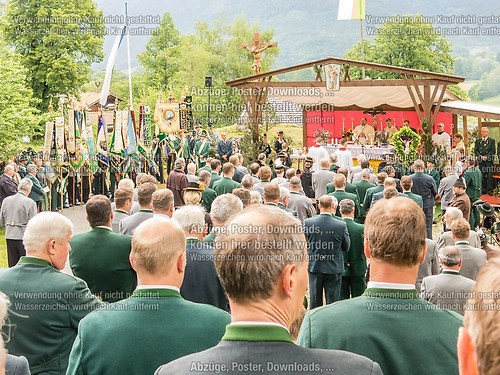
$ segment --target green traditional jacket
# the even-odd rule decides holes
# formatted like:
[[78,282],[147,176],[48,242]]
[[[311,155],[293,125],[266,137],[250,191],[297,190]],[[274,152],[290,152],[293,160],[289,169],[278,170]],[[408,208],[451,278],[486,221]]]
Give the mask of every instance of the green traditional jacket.
[[260,325],[256,324],[248,325],[243,324],[233,325],[229,324],[226,328],[226,331],[221,341],[236,341],[271,342],[286,342],[293,343],[291,336],[288,330],[282,327],[270,325]]
[[182,140],[180,137],[176,137],[173,143],[174,147],[174,149],[178,158],[183,158],[187,161],[188,159],[192,159],[191,150],[190,151],[189,140],[186,138],[184,138],[184,143],[182,148]]
[[[355,194],[359,198],[358,191],[356,185],[346,182],[346,184],[345,191],[348,193]],[[329,194],[335,192],[335,187],[333,183],[328,183],[326,186],[326,194]]]
[[348,252],[344,254],[344,266],[345,270],[342,276],[348,277],[355,276],[364,276],[367,269],[367,265],[366,258],[364,254],[364,225],[360,224],[349,218],[344,218],[351,242],[350,243],[350,247]]
[[417,194],[415,194],[411,192],[406,192],[402,193],[404,194],[414,201],[422,208],[423,208],[423,200],[421,196]]
[[429,175],[433,178],[436,183],[436,186],[439,186],[440,181],[441,177],[439,171],[438,171],[434,168],[431,170],[426,169],[424,172],[424,173]]
[[204,143],[200,140],[197,140],[194,151],[195,155],[197,158],[198,164],[198,168],[200,168],[205,165],[207,159],[210,153],[210,151],[211,145],[207,138]]
[[466,187],[466,193],[469,197],[472,203],[481,197],[482,185],[482,173],[478,167],[470,167],[465,171],[464,176]]
[[202,193],[202,204],[205,208],[207,212],[211,212],[211,206],[213,202],[217,196],[217,193],[212,189],[208,187],[206,187],[204,191]]
[[338,203],[336,212],[336,216],[341,216],[340,213],[340,202],[344,199],[350,199],[354,201],[355,205],[355,216],[356,218],[360,216],[360,212],[359,199],[357,195],[357,194],[350,193],[345,190],[337,190],[335,191],[326,195],[334,196],[337,199]]
[[232,193],[232,190],[241,187],[241,185],[230,178],[226,177],[224,177],[218,181],[214,184],[213,188],[217,194],[218,195],[220,195],[228,193]]
[[214,184],[221,179],[221,177],[218,173],[212,172],[211,173],[211,181],[209,187],[209,188],[214,189]]
[[[24,356],[29,360],[31,374],[65,374],[72,345],[75,339],[79,322],[89,313],[103,305],[93,295],[83,280],[66,274],[56,269],[47,260],[31,257],[22,257],[15,267],[0,270],[0,289],[9,297],[11,304],[10,308],[9,321],[11,327],[16,327],[10,333],[10,341],[6,343],[6,347],[11,355]],[[8,327],[4,325],[4,333],[8,332]]]
[[215,242],[215,237],[216,239],[217,234],[213,229],[208,235],[203,238],[203,242],[207,242],[208,244],[213,246]]
[[421,299],[415,290],[383,289],[370,288],[366,290],[362,296],[314,309],[306,314],[299,335],[298,344],[304,347],[344,350],[365,356],[379,363],[385,375],[420,375],[435,374],[458,375],[457,343],[458,331],[463,322],[463,317],[451,311],[439,309],[434,305]]
[[108,308],[94,312],[81,322],[78,331],[78,335],[74,343],[69,362],[68,375],[85,374],[107,374],[111,375],[134,374],[153,374],[158,367],[173,360],[217,345],[224,334],[226,325],[230,324],[230,315],[224,311],[209,305],[192,303],[183,299],[175,289],[152,288],[136,290],[129,299],[112,304]]

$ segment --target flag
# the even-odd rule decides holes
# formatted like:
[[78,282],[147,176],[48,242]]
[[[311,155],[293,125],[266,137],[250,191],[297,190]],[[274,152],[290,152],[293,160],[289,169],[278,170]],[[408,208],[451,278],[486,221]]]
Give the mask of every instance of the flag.
[[64,162],[66,152],[65,137],[65,132],[64,117],[60,116],[56,118],[56,129],[55,136],[57,152],[57,161],[61,163]]
[[46,161],[50,160],[50,156],[53,143],[54,139],[54,129],[55,123],[53,122],[46,122],[45,138],[43,156],[44,154],[43,160]]
[[339,91],[340,89],[340,79],[341,67],[343,67],[339,64],[330,64],[324,66],[326,81],[326,90],[329,91]]
[[106,120],[103,115],[99,115],[98,129],[97,140],[97,156],[98,160],[102,162],[105,166],[109,166],[108,152],[107,135],[107,129]]
[[117,36],[113,45],[107,64],[105,77],[102,88],[100,99],[99,101],[102,106],[105,107],[107,103],[107,100],[110,88],[112,75],[119,48],[127,31],[127,27],[125,24],[121,26],[121,32]]
[[136,153],[137,149],[137,144],[135,128],[135,119],[134,112],[130,111],[128,118],[128,132],[127,130],[128,138],[128,143],[126,149],[126,154],[129,155]]
[[338,20],[346,20],[365,19],[365,0],[339,0]]

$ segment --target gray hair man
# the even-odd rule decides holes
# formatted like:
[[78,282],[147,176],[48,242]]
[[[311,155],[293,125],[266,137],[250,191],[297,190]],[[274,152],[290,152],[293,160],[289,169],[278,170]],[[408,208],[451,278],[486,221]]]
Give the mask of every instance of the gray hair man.
[[160,189],[155,191],[152,195],[152,208],[154,213],[153,217],[158,217],[166,219],[170,219],[172,217],[174,210],[174,196],[172,191],[168,189]]
[[14,267],[18,262],[20,258],[26,254],[25,248],[22,241],[25,230],[29,220],[37,214],[37,208],[36,204],[32,199],[28,198],[33,184],[30,178],[25,177],[20,182],[18,186],[18,193],[9,197],[5,198],[0,209],[0,225],[5,227],[5,235],[7,246],[8,267]]
[[219,234],[221,229],[233,215],[237,214],[243,210],[243,204],[241,200],[236,196],[232,194],[224,194],[217,197],[214,201],[212,205],[212,211],[210,212],[210,216],[213,224],[213,228],[211,232],[202,240],[210,245],[214,245],[216,236]]
[[6,345],[9,353],[26,357],[30,364],[32,373],[45,373],[64,374],[67,368],[69,354],[77,333],[78,324],[81,319],[94,309],[101,307],[101,303],[93,296],[84,281],[61,272],[67,261],[73,229],[71,221],[58,213],[42,212],[31,219],[26,228],[23,239],[27,255],[21,259],[15,267],[7,269],[0,269],[0,283],[2,290],[9,298],[12,304],[11,309],[10,322],[16,329],[10,340]]
[[[187,260],[184,279],[180,291],[183,298],[193,302],[209,304],[228,311],[227,300],[218,278],[213,261],[213,248],[209,243],[201,241],[206,233],[205,216],[205,210],[200,205],[187,205],[175,210],[172,218],[183,230],[186,237],[186,256]],[[232,196],[235,199],[239,201],[238,197]]]
[[15,166],[13,163],[6,166],[5,165],[4,172],[0,178],[0,206],[5,198],[9,196],[15,195],[18,191],[18,186],[17,182],[13,178],[15,174]]
[[439,275],[427,276],[422,280],[421,289],[421,297],[442,309],[446,309],[454,311],[464,316],[464,308],[468,300],[471,296],[471,292],[475,285],[474,281],[459,274],[462,264],[461,250],[455,246],[447,246],[439,250],[439,261],[443,270]]
[[254,371],[265,373],[286,373],[313,372],[304,366],[311,363],[313,357],[318,369],[335,368],[336,373],[341,374],[349,373],[379,375],[381,371],[378,365],[364,358],[346,352],[324,351],[301,348],[293,344],[293,340],[290,330],[294,323],[301,318],[304,312],[303,301],[307,286],[307,264],[306,243],[300,222],[276,207],[270,206],[255,206],[247,209],[229,221],[220,239],[221,246],[217,246],[215,262],[218,273],[230,301],[232,323],[227,326],[222,342],[215,347],[174,361],[160,368],[157,374],[181,374],[193,371],[193,364],[215,363],[226,371],[234,374],[251,372],[247,366],[251,364]]
[[[463,218],[463,213],[459,208],[455,207],[449,207],[443,217],[445,224],[447,228],[451,228],[451,223],[455,220]],[[448,246],[454,245],[455,243],[454,239],[453,239],[451,230],[442,233],[438,238],[436,242],[438,249]],[[480,239],[478,233],[470,229],[469,239],[469,243],[472,247],[479,248],[481,247]]]

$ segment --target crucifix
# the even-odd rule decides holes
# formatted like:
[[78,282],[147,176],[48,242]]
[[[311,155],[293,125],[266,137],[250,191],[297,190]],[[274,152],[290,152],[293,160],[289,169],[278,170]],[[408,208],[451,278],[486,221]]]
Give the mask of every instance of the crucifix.
[[260,74],[262,65],[261,60],[261,53],[269,48],[275,48],[279,45],[275,42],[262,42],[260,38],[260,34],[256,33],[254,36],[253,43],[251,44],[243,44],[238,47],[246,49],[253,55],[254,61],[252,67],[254,74]]

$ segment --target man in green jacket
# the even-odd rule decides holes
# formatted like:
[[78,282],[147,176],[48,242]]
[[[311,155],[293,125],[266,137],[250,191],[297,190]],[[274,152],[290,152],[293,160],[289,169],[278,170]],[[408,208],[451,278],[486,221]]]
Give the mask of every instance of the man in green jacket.
[[73,226],[69,219],[57,213],[44,212],[37,215],[29,221],[23,238],[27,255],[21,258],[17,265],[8,269],[0,269],[0,289],[10,298],[9,326],[16,328],[11,331],[6,347],[10,354],[27,357],[32,374],[65,374],[72,345],[77,333],[78,324],[88,313],[102,305],[93,295],[83,280],[60,272],[64,268],[70,249],[69,242],[72,236]]
[[33,186],[29,195],[29,198],[33,199],[37,205],[38,212],[42,211],[41,210],[42,203],[45,193],[42,187],[40,182],[36,176],[37,168],[35,164],[27,164],[27,172],[26,178],[28,178],[33,182]]
[[365,254],[370,260],[370,280],[366,289],[362,296],[313,310],[307,314],[302,325],[298,340],[299,345],[306,347],[344,350],[363,355],[379,363],[385,374],[403,374],[407,375],[428,374],[458,374],[457,355],[457,343],[458,331],[463,321],[461,316],[451,311],[438,309],[433,305],[421,299],[415,288],[415,284],[419,266],[425,259],[426,251],[426,226],[425,215],[415,202],[405,197],[395,197],[372,207],[367,215],[364,231]]
[[111,305],[107,308],[91,314],[81,322],[71,353],[67,374],[151,374],[161,365],[188,354],[201,351],[217,345],[224,334],[225,328],[230,321],[229,314],[213,306],[185,301],[178,292],[183,281],[186,262],[186,241],[183,231],[172,221],[161,218],[153,218],[142,223],[134,232],[132,239],[132,250],[130,258],[139,280],[137,288],[129,299]]
[[130,264],[129,258],[131,246],[131,240],[130,236],[114,233],[111,228],[113,216],[109,199],[102,195],[97,195],[90,198],[86,205],[87,219],[92,229],[88,232],[77,235],[71,241],[72,250],[69,257],[70,265],[74,275],[86,281],[91,291],[103,300],[109,302],[115,302],[129,297],[136,287],[136,275]]
[[[346,179],[344,175],[340,173],[336,173],[333,183],[335,187],[335,191],[327,195],[334,196],[339,204],[343,199],[351,199],[355,204],[355,218],[359,217],[360,213],[359,201],[357,194],[349,193],[346,190]],[[335,215],[340,217],[340,205],[338,205],[336,211]]]
[[364,201],[366,194],[367,190],[373,187],[377,186],[369,181],[371,174],[369,169],[363,169],[361,173],[361,180],[353,184],[357,188],[360,205],[360,214],[356,222],[363,224],[365,220],[366,216],[366,210],[364,207]]
[[[483,178],[480,169],[476,165],[476,161],[472,158],[467,159],[467,168],[464,174],[464,176],[466,187],[466,193],[469,197],[471,204],[481,198],[482,182]],[[480,223],[480,217],[478,209],[474,206],[471,207],[470,223],[471,229],[475,229]]]
[[344,199],[339,204],[341,216],[347,226],[348,233],[350,238],[350,247],[344,259],[344,267],[345,271],[342,275],[341,294],[341,300],[357,297],[363,294],[366,287],[366,280],[365,276],[367,269],[367,264],[364,252],[364,226],[354,221],[355,202],[349,199]]
[[219,180],[214,183],[213,188],[218,195],[220,195],[228,193],[232,193],[233,189],[241,187],[242,186],[231,178],[234,176],[235,167],[232,163],[226,162],[228,163],[224,163],[222,171],[224,176]]
[[210,188],[211,177],[211,173],[205,170],[200,170],[198,173],[199,180],[205,187],[202,193],[202,204],[205,209],[210,214],[213,201],[217,198],[217,194],[214,190]]

